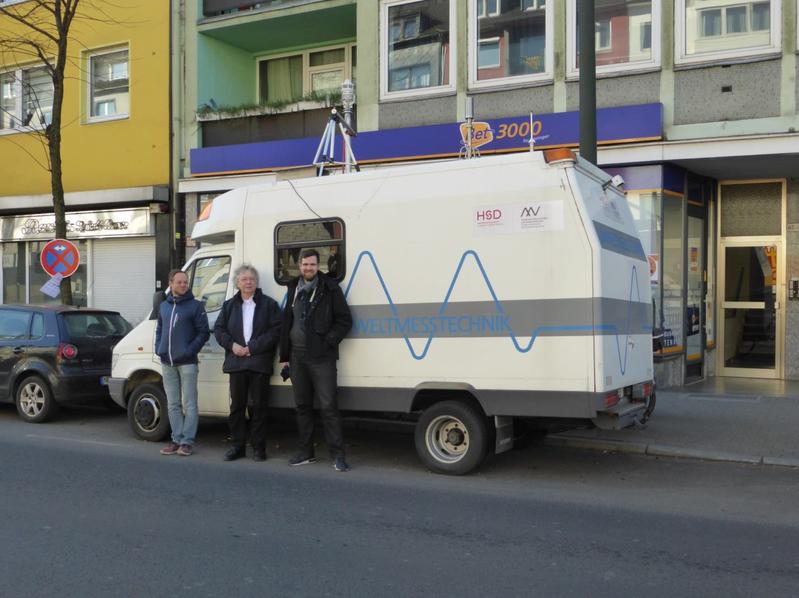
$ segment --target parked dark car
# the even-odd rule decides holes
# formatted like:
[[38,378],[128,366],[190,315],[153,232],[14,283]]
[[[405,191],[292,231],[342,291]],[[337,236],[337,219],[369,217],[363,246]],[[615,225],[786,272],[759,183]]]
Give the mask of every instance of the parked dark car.
[[111,372],[112,348],[132,327],[118,312],[95,309],[80,309],[62,306],[4,305],[0,307],[0,401],[15,403],[20,417],[26,421],[36,423],[52,418],[62,404],[100,403],[109,398],[107,380]]

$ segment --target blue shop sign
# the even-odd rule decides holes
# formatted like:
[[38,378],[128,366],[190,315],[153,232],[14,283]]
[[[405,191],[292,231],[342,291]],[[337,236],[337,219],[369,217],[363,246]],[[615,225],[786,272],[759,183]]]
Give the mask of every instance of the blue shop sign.
[[[191,149],[191,169],[194,176],[264,171],[311,165],[321,136],[320,130],[320,136],[287,140]],[[352,148],[358,160],[361,164],[432,158],[456,157],[461,149],[459,122],[445,124],[364,132],[352,139]],[[657,103],[620,107],[604,108],[597,110],[597,136],[599,145],[659,140],[663,138],[662,115],[662,104]],[[575,111],[533,116],[532,130],[537,148],[574,146],[579,144],[579,112]],[[487,120],[493,132],[493,141],[479,149],[482,154],[509,152],[528,150],[531,127],[529,115],[516,117]]]

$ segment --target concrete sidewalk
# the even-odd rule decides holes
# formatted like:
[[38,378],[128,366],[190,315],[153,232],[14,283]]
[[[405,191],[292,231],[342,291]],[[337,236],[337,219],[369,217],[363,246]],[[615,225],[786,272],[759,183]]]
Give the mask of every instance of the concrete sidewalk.
[[683,387],[658,390],[656,410],[645,428],[630,428],[618,431],[588,430],[575,430],[547,437],[546,444],[650,455],[795,467],[799,468],[799,382],[719,378]]

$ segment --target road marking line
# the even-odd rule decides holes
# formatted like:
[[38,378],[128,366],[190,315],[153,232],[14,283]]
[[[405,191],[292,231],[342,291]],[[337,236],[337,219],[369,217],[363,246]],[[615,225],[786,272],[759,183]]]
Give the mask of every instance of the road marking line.
[[26,434],[26,437],[31,438],[49,440],[54,440],[72,442],[86,444],[90,444],[106,446],[121,447],[125,446],[125,445],[117,443],[80,439],[52,436],[47,436],[31,434]]

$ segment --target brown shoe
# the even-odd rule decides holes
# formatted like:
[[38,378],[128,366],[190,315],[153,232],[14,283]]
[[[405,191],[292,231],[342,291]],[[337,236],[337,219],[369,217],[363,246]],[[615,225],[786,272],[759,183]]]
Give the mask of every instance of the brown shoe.
[[177,450],[177,454],[181,456],[191,456],[193,452],[193,448],[191,445],[185,444],[181,444]]
[[179,453],[179,445],[173,442],[171,442],[159,451],[161,455],[173,455]]

